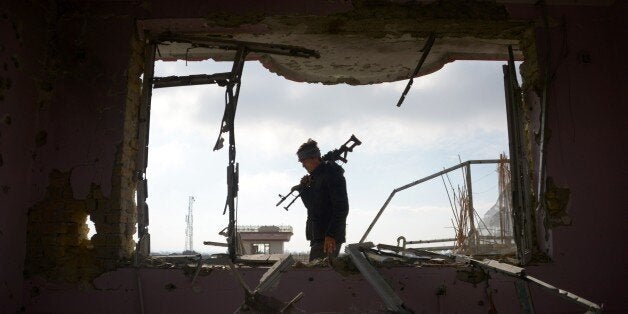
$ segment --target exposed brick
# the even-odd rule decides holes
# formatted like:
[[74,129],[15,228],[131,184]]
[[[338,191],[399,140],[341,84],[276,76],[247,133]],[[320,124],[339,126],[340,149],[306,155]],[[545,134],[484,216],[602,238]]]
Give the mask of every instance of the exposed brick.
[[105,223],[112,225],[123,222],[121,220],[121,215],[119,211],[117,212],[111,212],[105,215],[105,220],[104,218]]
[[[106,197],[99,186],[92,184],[85,200],[79,200],[74,198],[70,173],[54,170],[49,175],[49,181],[44,198],[29,210],[25,270],[25,275],[40,275],[51,281],[69,281],[90,280],[104,271],[114,269],[120,265],[119,260],[131,258],[135,246],[133,238],[136,228],[137,215],[134,194],[137,187],[136,170],[138,116],[142,81],[139,78],[143,70],[143,57],[144,43],[134,38],[131,41],[132,52],[129,60],[126,89],[126,106],[123,113],[124,117],[123,134],[115,156],[114,166],[110,168],[111,174],[111,193]],[[89,230],[86,224],[88,214],[95,225],[97,233],[90,240],[86,237]]]

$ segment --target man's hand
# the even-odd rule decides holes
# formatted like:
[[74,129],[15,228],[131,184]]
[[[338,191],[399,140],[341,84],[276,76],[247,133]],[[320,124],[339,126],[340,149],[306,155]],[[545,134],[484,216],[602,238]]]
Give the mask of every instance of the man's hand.
[[324,248],[323,249],[325,254],[330,254],[334,253],[337,247],[336,241],[333,237],[327,236],[325,236],[324,244]]
[[311,177],[308,175],[306,175],[301,178],[300,184],[302,187],[306,187],[310,185],[311,181]]

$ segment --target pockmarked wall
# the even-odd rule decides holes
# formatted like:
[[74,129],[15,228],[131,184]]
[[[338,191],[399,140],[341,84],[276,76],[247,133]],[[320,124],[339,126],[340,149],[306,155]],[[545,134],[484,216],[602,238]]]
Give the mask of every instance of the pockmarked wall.
[[[137,118],[144,43],[136,23],[137,19],[192,18],[231,15],[247,17],[237,25],[265,14],[303,14],[320,15],[351,10],[351,2],[305,1],[282,4],[261,1],[256,3],[191,1],[184,4],[165,1],[70,2],[38,1],[27,2],[7,1],[0,3],[0,229],[0,303],[3,311],[91,311],[95,309],[136,312],[143,301],[146,309],[167,309],[164,296],[173,296],[170,306],[182,305],[192,299],[197,307],[208,311],[218,305],[198,296],[198,288],[184,286],[188,281],[182,270],[136,270],[127,267],[133,251],[136,216],[134,203]],[[540,97],[545,83],[549,84],[547,127],[547,188],[544,211],[537,214],[537,241],[545,259],[527,267],[528,273],[604,306],[607,312],[624,312],[628,309],[625,262],[626,257],[624,225],[627,220],[622,184],[628,172],[621,148],[628,138],[624,121],[628,101],[625,90],[628,67],[625,61],[628,3],[619,0],[609,6],[548,5],[547,9],[549,30],[543,27],[543,13],[537,5],[506,4],[511,18],[531,21],[531,41],[537,53],[525,56],[530,64],[539,63],[525,74],[530,162],[538,164]],[[485,312],[491,304],[505,313],[518,308],[509,279],[499,277],[474,285],[456,278],[454,269],[433,272],[409,268],[384,271],[384,276],[396,278],[395,291],[417,309],[435,313],[449,304],[450,309],[469,309],[473,312]],[[356,275],[349,280],[327,269],[297,271],[285,282],[279,296],[288,298],[289,291],[307,290],[302,306],[310,310],[324,310],[314,298],[332,298],[331,309],[363,309],[382,305],[367,284]],[[232,301],[223,304],[239,304],[243,295],[235,280],[224,272],[206,273],[200,284]],[[536,307],[545,311],[578,311],[577,307],[533,287],[532,293]],[[88,214],[96,226],[97,235],[87,240],[86,221]],[[262,272],[248,272],[252,284]],[[420,282],[428,277],[429,287],[405,282]],[[361,302],[352,301],[354,287]],[[326,279],[323,290],[316,274]],[[441,281],[449,297],[442,297]]]
[[8,3],[4,2],[0,5],[0,83],[0,295],[0,304],[6,305],[13,311],[21,304],[26,236],[27,210],[36,200],[32,187],[33,157],[36,147],[36,137],[37,103],[40,98],[45,98],[45,92],[38,93],[41,68],[36,61],[45,59],[46,44],[45,35],[42,30],[46,29],[45,22],[40,18],[43,13],[39,7],[25,8],[8,8]]
[[[100,15],[96,12],[72,12],[72,4],[43,1],[24,2],[11,1],[3,3],[0,9],[2,28],[2,83],[0,105],[1,126],[0,171],[1,198],[0,241],[0,302],[3,309],[13,313],[21,308],[23,279],[41,276],[55,282],[88,282],[104,271],[116,269],[130,257],[134,249],[135,217],[134,193],[136,104],[139,99],[143,45],[137,41],[134,19],[127,15]],[[88,215],[96,225],[96,235],[88,240],[86,222]]]
[[[548,256],[548,262],[528,267],[528,273],[544,279],[566,290],[603,304],[607,311],[626,311],[628,305],[622,296],[627,292],[624,283],[628,278],[623,261],[627,251],[620,248],[627,238],[622,226],[628,217],[622,198],[622,179],[628,171],[618,144],[626,141],[628,134],[623,118],[628,112],[625,106],[628,102],[625,91],[627,63],[622,56],[628,49],[627,42],[615,39],[626,37],[628,26],[624,17],[628,11],[627,3],[619,1],[609,7],[565,6],[547,6],[548,32],[544,26],[543,11],[541,7],[510,5],[512,14],[535,21],[535,43],[537,50],[538,72],[531,73],[525,97],[528,112],[530,145],[534,167],[535,189],[537,184],[540,143],[541,106],[543,87],[549,76],[546,142],[546,193],[544,199],[545,213],[537,213],[537,239],[540,251]],[[534,299],[539,308],[548,308],[550,301],[543,297]],[[534,296],[542,296],[543,292],[535,292]]]

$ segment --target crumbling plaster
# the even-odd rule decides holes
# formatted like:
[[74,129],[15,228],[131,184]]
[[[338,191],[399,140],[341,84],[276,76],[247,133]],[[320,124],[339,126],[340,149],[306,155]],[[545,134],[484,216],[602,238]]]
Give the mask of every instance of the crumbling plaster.
[[[583,295],[598,295],[607,300],[605,307],[617,309],[619,293],[626,292],[621,283],[628,279],[622,265],[626,252],[616,250],[626,238],[617,219],[624,221],[628,217],[624,210],[615,209],[622,206],[620,180],[627,171],[623,157],[614,147],[628,136],[622,120],[626,113],[627,98],[622,90],[626,83],[627,64],[622,56],[628,48],[625,42],[614,42],[615,38],[625,37],[628,29],[624,16],[628,11],[628,3],[617,1],[613,7],[572,7],[548,6],[550,48],[546,43],[547,33],[543,26],[539,9],[513,5],[510,10],[520,16],[528,16],[536,21],[535,35],[537,48],[538,80],[525,94],[532,140],[530,148],[532,158],[538,156],[540,117],[540,97],[545,77],[547,53],[550,54],[550,74],[548,102],[547,175],[553,183],[548,184],[549,192],[544,200],[546,207],[556,209],[561,221],[569,221],[568,226],[553,225],[551,215],[543,214],[537,224],[539,246],[553,259],[550,264],[529,268],[529,273],[578,288]],[[534,170],[532,178],[538,181],[538,158],[533,158]],[[592,265],[603,267],[605,271],[581,272]]]
[[[114,65],[106,56],[110,53],[100,41],[88,41],[85,35],[97,33],[88,23],[57,17],[50,26],[53,30],[68,29],[67,37],[57,38],[63,46],[53,46],[53,50],[71,47],[72,54],[50,53],[48,63],[59,64],[50,68],[43,77],[47,80],[45,93],[69,95],[61,99],[39,102],[39,112],[42,118],[40,129],[36,136],[36,150],[33,156],[35,162],[53,159],[56,167],[51,169],[49,164],[40,166],[36,177],[51,170],[45,197],[29,210],[26,264],[25,276],[40,275],[57,282],[89,281],[104,271],[113,270],[130,258],[134,248],[133,236],[136,231],[136,208],[134,198],[136,183],[137,124],[141,83],[140,76],[143,71],[143,44],[131,33],[128,39],[131,49],[119,57],[120,61],[127,59],[125,63]],[[87,239],[86,214],[94,221],[96,233],[91,239]],[[90,103],[86,103],[82,93],[90,93]],[[131,29],[132,22],[127,21],[126,30]],[[90,52],[102,53],[91,58]],[[67,124],[53,124],[65,120]]]
[[[137,109],[143,60],[143,44],[136,39],[129,45],[134,36],[132,19],[121,17],[98,19],[73,19],[65,15],[63,6],[54,2],[36,1],[27,3],[4,3],[0,8],[2,26],[3,41],[0,48],[3,64],[2,80],[4,89],[0,95],[0,141],[0,182],[2,186],[0,218],[0,250],[4,252],[1,267],[2,304],[21,302],[21,277],[43,276],[53,281],[65,282],[88,281],[104,271],[117,268],[121,260],[129,258],[134,249],[133,236],[135,232],[135,164]],[[87,239],[86,218],[90,213],[98,232],[91,240]],[[123,46],[137,46],[135,60],[129,57],[133,49],[113,50],[116,44]],[[113,33],[124,34],[128,36],[108,38],[106,42],[98,40]],[[139,68],[128,64],[134,61],[139,62]],[[104,24],[111,24],[106,28],[100,28]]]
[[[395,81],[409,78],[420,56],[420,50],[428,35],[433,32],[437,35],[437,39],[419,75],[425,75],[440,69],[444,64],[456,60],[507,60],[507,45],[514,45],[516,59],[524,58],[518,47],[520,37],[529,22],[511,19],[504,5],[488,2],[466,2],[452,1],[418,2],[353,1],[350,9],[322,16],[309,14],[271,15],[254,14],[244,15],[219,12],[200,18],[176,19],[149,19],[140,21],[139,26],[142,30],[149,31],[151,38],[159,39],[161,33],[183,34],[193,38],[218,37],[246,41],[295,45],[318,51],[322,57],[306,59],[253,53],[248,56],[252,60],[258,60],[271,71],[294,81],[334,84],[343,83],[358,85]],[[234,59],[234,52],[166,41],[159,46],[158,58],[164,60],[183,59],[192,60],[213,59],[221,61]]]

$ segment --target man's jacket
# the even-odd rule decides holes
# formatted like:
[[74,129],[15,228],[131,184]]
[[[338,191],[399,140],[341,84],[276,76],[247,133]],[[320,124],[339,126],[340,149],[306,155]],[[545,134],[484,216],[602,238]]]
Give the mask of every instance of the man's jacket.
[[324,241],[325,236],[331,236],[339,243],[345,243],[346,219],[349,208],[346,187],[346,182],[343,174],[345,170],[334,162],[322,162],[310,175],[311,180],[309,185],[301,189],[300,194],[304,204],[307,209],[306,238],[312,242],[320,242]]

